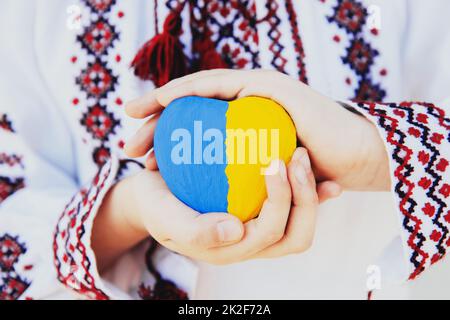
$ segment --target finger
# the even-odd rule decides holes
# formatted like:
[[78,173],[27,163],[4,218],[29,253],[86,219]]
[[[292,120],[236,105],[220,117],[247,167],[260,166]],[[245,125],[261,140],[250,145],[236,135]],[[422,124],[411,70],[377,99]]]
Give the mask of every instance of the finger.
[[157,122],[160,117],[160,114],[158,114],[146,121],[145,123],[137,132],[126,144],[124,150],[127,156],[133,158],[139,157],[143,156],[148,153],[153,146],[154,138],[154,134],[156,127]]
[[199,215],[190,218],[186,217],[177,221],[171,219],[167,219],[167,223],[164,227],[166,232],[153,236],[161,243],[172,243],[181,248],[186,248],[190,250],[205,250],[224,246],[228,246],[240,241],[244,234],[244,227],[237,217],[224,213],[197,214]]
[[216,250],[221,247],[229,247],[240,241],[244,235],[244,226],[239,219],[232,215],[224,213],[209,213],[205,214],[199,214],[195,220],[192,228],[185,228],[180,236],[173,231],[174,236],[170,237],[155,237],[157,241],[169,249],[184,255],[190,252],[190,257],[207,261],[211,259],[206,257],[211,250]]
[[286,166],[283,161],[272,161],[270,167],[265,171],[270,173],[265,175],[266,187],[268,196],[264,203],[259,216],[256,220],[259,230],[259,232],[269,239],[272,237],[277,241],[284,233],[291,205],[291,189],[289,185]]
[[213,248],[223,246],[228,246],[241,240],[244,234],[244,226],[240,220],[235,216],[224,213],[208,213],[199,215],[192,221],[193,225],[192,234],[186,236],[188,245],[203,249]]
[[311,170],[311,164],[305,148],[298,148],[294,154],[288,169],[288,176],[292,190],[293,200],[293,205],[291,209],[285,235],[279,242],[255,254],[252,258],[272,258],[305,251],[311,246],[315,228],[316,215],[318,204],[318,199],[314,177]]
[[149,170],[153,171],[157,171],[158,169],[158,167],[155,156],[154,149],[152,149],[146,159],[145,163],[145,167]]
[[[162,105],[157,98],[157,93],[160,88],[153,90],[138,98],[127,103],[125,108],[127,115],[131,117],[140,119],[145,118],[155,113],[162,111],[166,105]],[[227,69],[216,69],[212,70],[202,71],[172,80],[161,88],[170,88],[187,81],[195,80],[207,76],[211,76],[216,74],[225,72]]]
[[277,167],[277,174],[270,175],[266,175],[266,185],[268,197],[264,203],[258,218],[251,220],[245,224],[245,236],[241,241],[231,246],[213,249],[208,254],[208,258],[214,262],[219,264],[235,262],[244,259],[253,255],[281,239],[283,236],[288,218],[291,201],[291,190],[287,178],[286,167],[282,161],[276,160],[271,163],[270,172],[274,172]]
[[297,148],[293,156],[294,166],[290,167],[289,176],[289,180],[293,189],[293,209],[297,208],[304,209],[309,207],[307,206],[317,207],[318,201],[315,178],[312,170],[309,156],[307,150],[304,148]]
[[[237,97],[240,98],[250,96],[257,96],[266,98],[271,99],[281,104],[283,103],[276,98],[283,95],[278,94],[287,89],[287,85],[292,84],[292,79],[288,76],[279,72],[271,70],[252,70],[246,76],[247,80],[248,78],[247,84],[239,93]],[[272,82],[267,81],[267,79],[271,79]],[[277,83],[277,86],[274,86],[273,83]]]
[[151,115],[162,111],[163,107],[159,102],[156,97],[155,89],[140,97],[127,103],[125,107],[125,111],[127,115],[133,118],[142,119],[147,117]]
[[282,101],[275,100],[274,87],[271,82],[262,80],[270,78],[270,79],[277,82],[277,84],[283,88],[292,83],[292,79],[282,73],[266,70],[253,70],[249,71],[237,70],[230,70],[216,69],[218,70],[206,71],[202,75],[194,76],[188,76],[175,80],[172,84],[159,88],[156,93],[157,99],[164,107],[174,100],[181,97],[190,95],[214,98],[227,99],[226,100],[248,96],[258,96],[273,99],[282,105]]
[[146,222],[150,230],[158,230],[157,234],[152,234],[159,242],[172,241],[178,245],[199,250],[203,250],[220,246],[229,245],[238,241],[243,237],[244,231],[244,227],[241,221],[234,216],[224,213],[216,213],[200,214],[187,206],[170,193],[164,196],[164,210],[159,217],[150,216]]
[[337,197],[341,195],[342,193],[342,187],[337,183],[333,181],[326,181],[319,183],[317,186],[317,193],[319,198],[319,202],[322,203],[326,201]]
[[213,69],[209,70],[205,70],[197,72],[181,77],[172,80],[163,86],[159,88],[157,90],[171,88],[186,82],[195,80],[206,77],[210,77],[216,75],[226,73],[230,73],[234,71],[235,70],[227,69]]
[[172,86],[164,87],[159,88],[156,93],[158,101],[165,106],[174,100],[178,98],[191,95],[205,97],[227,99],[234,99],[245,86],[248,78],[244,75],[251,72],[241,71],[234,71],[228,70],[216,74],[208,75],[195,79],[181,81],[177,84]]

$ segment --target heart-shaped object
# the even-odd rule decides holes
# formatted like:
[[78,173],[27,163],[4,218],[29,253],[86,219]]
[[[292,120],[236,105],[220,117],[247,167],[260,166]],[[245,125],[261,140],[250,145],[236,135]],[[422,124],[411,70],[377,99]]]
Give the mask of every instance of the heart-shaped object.
[[169,188],[176,197],[199,213],[216,212],[229,212],[245,222],[257,216],[267,195],[264,176],[265,170],[272,160],[281,159],[288,163],[296,147],[296,130],[291,118],[280,105],[271,100],[258,97],[248,97],[229,101],[190,96],[175,100],[165,108],[158,122],[155,133],[154,150],[160,172]]

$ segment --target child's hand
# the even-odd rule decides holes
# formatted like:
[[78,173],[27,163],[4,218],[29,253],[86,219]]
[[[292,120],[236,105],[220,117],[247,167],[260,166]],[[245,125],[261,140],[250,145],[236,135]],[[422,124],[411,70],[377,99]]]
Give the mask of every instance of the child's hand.
[[265,176],[268,196],[264,203],[259,216],[255,219],[251,220],[244,224],[244,236],[240,241],[232,245],[212,248],[205,250],[193,250],[191,246],[172,242],[162,243],[173,250],[201,260],[215,264],[228,264],[256,258],[271,258],[304,252],[312,245],[315,228],[317,208],[320,200],[317,195],[315,181],[306,149],[300,148],[295,152],[292,160],[287,168],[283,162],[271,164],[279,167],[278,174]]
[[306,149],[300,148],[295,152],[292,160],[287,169],[284,163],[280,161],[278,174],[265,176],[268,195],[259,217],[243,224],[234,216],[223,213],[199,214],[182,203],[170,192],[158,172],[144,170],[135,176],[122,180],[109,192],[96,219],[92,239],[100,269],[106,269],[120,254],[150,235],[163,245],[174,251],[192,258],[216,264],[226,264],[253,258],[267,258],[302,252],[311,245],[315,228],[316,212],[319,201],[336,194],[332,192],[321,192],[325,196],[321,199],[317,196],[315,181]]
[[[254,95],[273,99],[286,108],[295,123],[300,141],[310,153],[316,178],[320,181],[332,180],[347,189],[362,190],[388,190],[390,183],[387,154],[374,125],[364,118],[349,112],[332,100],[319,94],[306,85],[283,74],[271,71],[219,70],[204,71],[177,79],[128,104],[126,109],[128,114],[135,118],[144,118],[154,115],[126,146],[126,151],[130,157],[142,156],[149,152],[153,144],[153,134],[159,112],[173,100],[180,97],[190,95],[231,99]],[[156,168],[156,162],[152,152],[145,163],[150,170]]]

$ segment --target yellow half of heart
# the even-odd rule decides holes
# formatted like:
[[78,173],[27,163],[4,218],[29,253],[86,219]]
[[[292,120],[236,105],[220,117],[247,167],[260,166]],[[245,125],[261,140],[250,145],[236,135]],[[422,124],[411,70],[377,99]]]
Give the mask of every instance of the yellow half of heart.
[[228,195],[228,212],[236,216],[243,221],[248,221],[258,215],[267,196],[264,173],[271,161],[277,159],[283,160],[287,164],[290,160],[296,147],[296,130],[291,118],[281,106],[272,100],[258,97],[247,97],[229,102],[229,107],[226,113],[226,138],[225,143],[226,147],[227,165],[225,172],[228,179],[229,188]]

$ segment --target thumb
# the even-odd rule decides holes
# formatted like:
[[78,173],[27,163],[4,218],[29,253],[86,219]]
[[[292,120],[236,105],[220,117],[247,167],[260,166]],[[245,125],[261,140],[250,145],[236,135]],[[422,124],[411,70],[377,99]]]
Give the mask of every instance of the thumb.
[[223,213],[208,213],[206,214],[200,214],[189,220],[190,227],[182,232],[178,233],[177,238],[173,240],[181,245],[193,247],[200,249],[206,249],[229,245],[237,242],[241,240],[244,234],[244,227],[241,221],[236,217],[232,215]]
[[173,241],[177,246],[184,247],[188,247],[200,249],[211,248],[226,245],[240,241],[244,234],[244,227],[241,221],[236,217],[230,214],[213,212],[211,213],[201,214],[189,207],[178,199],[163,186],[164,191],[160,197],[161,203],[158,204],[164,209],[164,214],[156,214],[144,215],[144,224],[150,232],[154,238],[161,242]]
[[317,193],[319,198],[319,202],[322,203],[334,198],[335,198],[341,195],[342,191],[342,187],[337,183],[333,181],[326,181],[319,183],[317,186]]

